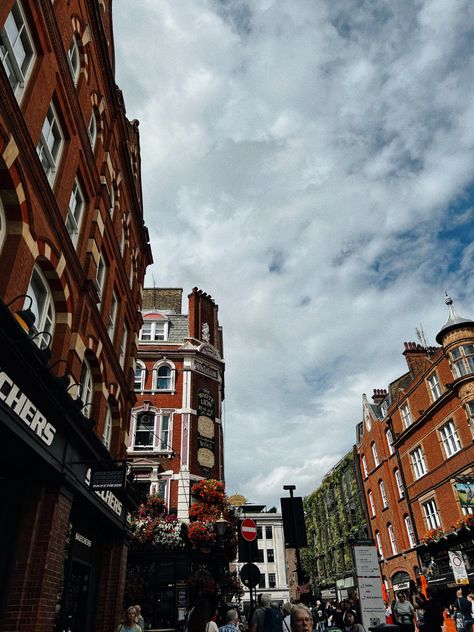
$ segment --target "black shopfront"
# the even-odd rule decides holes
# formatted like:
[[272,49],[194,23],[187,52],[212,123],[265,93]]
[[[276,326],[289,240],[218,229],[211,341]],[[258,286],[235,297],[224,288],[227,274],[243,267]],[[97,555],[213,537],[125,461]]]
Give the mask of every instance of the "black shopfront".
[[108,629],[119,613],[116,603],[122,604],[122,595],[107,596],[108,568],[112,577],[117,560],[126,555],[128,540],[127,514],[134,503],[125,483],[122,489],[92,491],[90,484],[91,474],[95,468],[117,469],[108,451],[94,432],[91,421],[83,416],[77,404],[66,391],[67,382],[57,378],[49,368],[42,353],[20,327],[11,313],[0,300],[0,543],[0,629],[34,629],[34,618],[49,619],[51,630],[77,632]]

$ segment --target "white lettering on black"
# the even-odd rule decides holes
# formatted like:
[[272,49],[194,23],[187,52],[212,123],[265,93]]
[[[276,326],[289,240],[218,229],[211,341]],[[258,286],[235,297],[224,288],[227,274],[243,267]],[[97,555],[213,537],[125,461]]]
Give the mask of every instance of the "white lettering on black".
[[0,399],[4,401],[7,406],[12,409],[25,424],[48,446],[52,444],[57,429],[51,424],[47,420],[28,398],[20,390],[8,376],[5,372],[0,371]]

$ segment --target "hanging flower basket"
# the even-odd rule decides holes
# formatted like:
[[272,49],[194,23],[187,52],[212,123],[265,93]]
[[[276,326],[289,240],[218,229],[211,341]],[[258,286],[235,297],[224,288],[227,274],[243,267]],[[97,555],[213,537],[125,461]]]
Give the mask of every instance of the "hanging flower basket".
[[189,524],[188,531],[188,540],[194,545],[198,547],[206,547],[216,543],[216,534],[212,522],[194,521]]
[[223,482],[213,479],[206,479],[196,482],[192,487],[192,495],[209,504],[223,504],[225,500],[225,490]]

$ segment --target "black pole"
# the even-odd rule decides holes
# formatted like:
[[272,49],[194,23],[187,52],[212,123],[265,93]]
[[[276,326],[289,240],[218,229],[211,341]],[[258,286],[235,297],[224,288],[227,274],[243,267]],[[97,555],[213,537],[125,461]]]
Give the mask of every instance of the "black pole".
[[293,493],[296,488],[296,485],[284,485],[282,489],[289,491],[291,501],[290,503],[294,535],[294,541],[296,560],[297,586],[301,584],[301,576],[300,578],[301,571],[301,567],[300,554],[298,545],[297,530],[296,518],[294,510],[294,506]]

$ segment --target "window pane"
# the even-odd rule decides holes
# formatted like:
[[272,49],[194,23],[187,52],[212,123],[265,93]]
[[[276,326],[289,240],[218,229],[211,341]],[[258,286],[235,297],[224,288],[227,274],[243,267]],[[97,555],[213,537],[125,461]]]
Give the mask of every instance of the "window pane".
[[140,413],[137,418],[137,421],[135,437],[135,449],[152,449],[153,445],[155,415],[152,413],[145,412],[147,413]]

